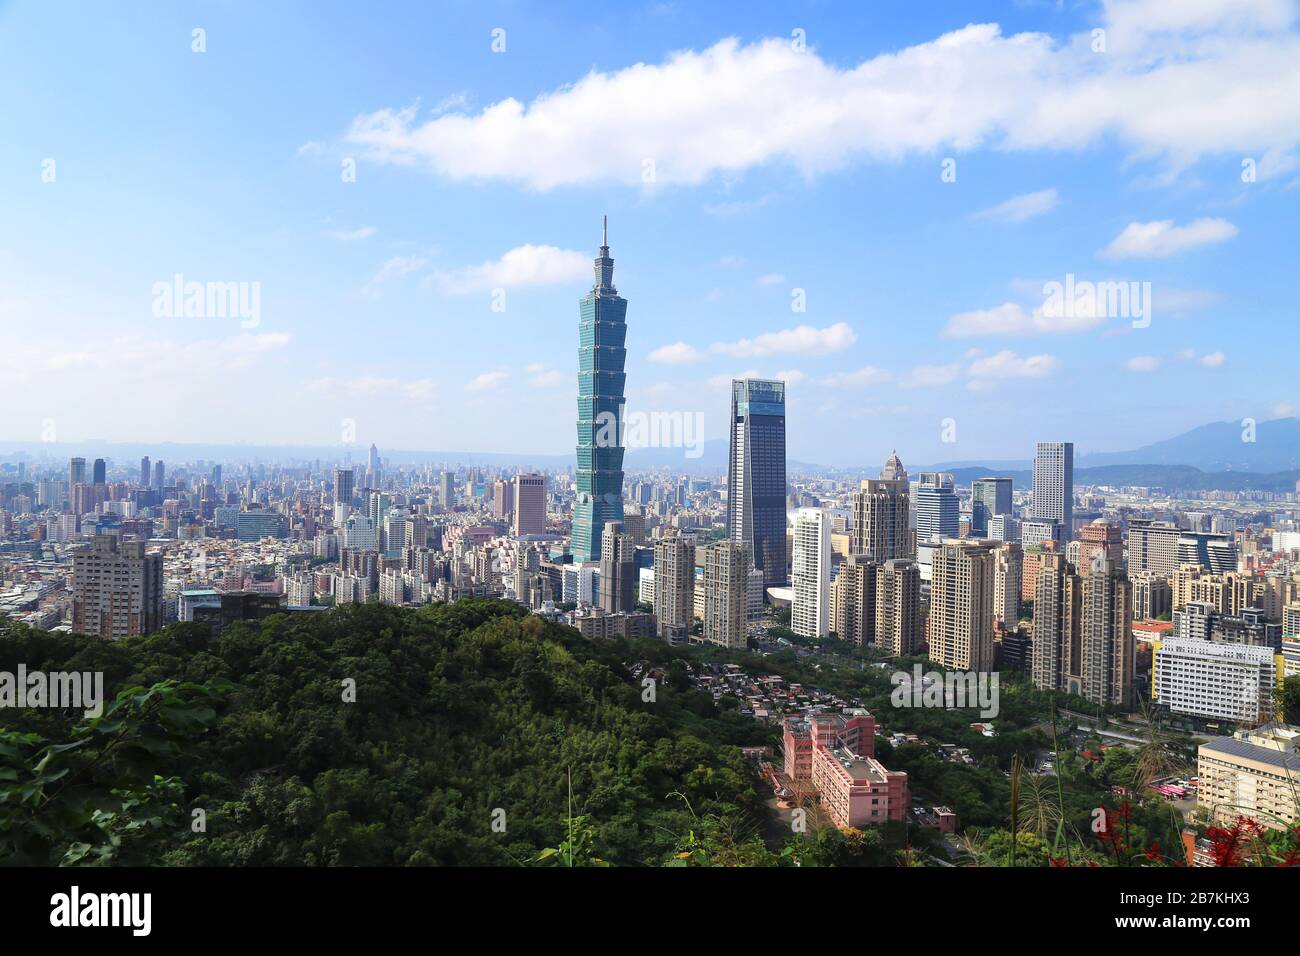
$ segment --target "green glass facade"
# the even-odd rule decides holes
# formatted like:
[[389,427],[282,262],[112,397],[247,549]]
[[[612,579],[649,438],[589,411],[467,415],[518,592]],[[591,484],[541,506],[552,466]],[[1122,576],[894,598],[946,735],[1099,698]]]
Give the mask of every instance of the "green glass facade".
[[602,532],[607,521],[623,521],[623,415],[625,402],[626,318],[627,301],[618,295],[613,283],[613,262],[606,239],[595,262],[595,287],[580,301],[576,473],[577,495],[572,528],[572,547],[575,562],[599,561]]

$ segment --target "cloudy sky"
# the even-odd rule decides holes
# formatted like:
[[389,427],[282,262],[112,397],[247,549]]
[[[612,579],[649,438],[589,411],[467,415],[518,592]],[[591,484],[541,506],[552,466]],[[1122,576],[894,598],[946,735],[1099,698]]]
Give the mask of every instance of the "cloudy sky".
[[[1035,439],[1074,440],[1082,452],[1131,448],[1209,421],[1297,413],[1295,263],[1300,206],[1300,11],[1292,0],[957,3],[476,3],[440,4],[0,3],[0,68],[5,140],[0,157],[0,439],[38,440],[52,422],[60,439],[332,444],[349,418],[358,442],[383,447],[562,453],[574,443],[577,301],[590,285],[602,214],[608,214],[618,289],[629,299],[629,408],[704,413],[707,437],[724,434],[729,377],[746,372],[788,380],[791,456],[830,463],[874,462],[896,446],[907,461],[1026,457]],[[232,317],[167,301],[180,283],[240,283],[249,309]],[[1125,283],[1122,298],[1085,294],[1097,283]]]

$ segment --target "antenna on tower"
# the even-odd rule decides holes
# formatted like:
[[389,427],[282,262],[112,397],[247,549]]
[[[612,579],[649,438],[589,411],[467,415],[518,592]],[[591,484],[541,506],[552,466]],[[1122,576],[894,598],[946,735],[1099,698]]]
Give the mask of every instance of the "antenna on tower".
[[606,247],[608,246],[607,235],[607,215],[603,215],[603,223],[602,246]]

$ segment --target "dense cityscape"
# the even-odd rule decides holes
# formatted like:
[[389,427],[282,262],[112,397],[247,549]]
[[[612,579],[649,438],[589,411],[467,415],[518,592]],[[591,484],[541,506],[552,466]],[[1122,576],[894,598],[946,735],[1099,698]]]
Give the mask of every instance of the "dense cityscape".
[[[649,929],[705,940],[775,888],[838,898],[826,914],[856,941],[892,919],[925,928],[963,915],[1040,940],[1075,930],[1293,928],[1277,873],[1300,865],[1300,403],[1295,384],[1294,254],[1300,195],[1300,0],[1017,0],[1013,4],[763,0],[747,5],[650,0],[591,5],[386,0],[376,5],[141,3],[109,7],[0,3],[0,66],[11,78],[0,262],[0,868],[3,925],[192,939],[202,911],[227,934],[269,924],[330,939],[451,922],[500,929],[587,935],[653,898]],[[836,870],[889,870],[860,919]],[[678,867],[719,882],[662,893]],[[741,910],[742,869],[769,870]]]
[[[448,462],[393,468],[372,443],[361,466],[344,447],[335,461],[252,463],[71,458],[66,470],[41,459],[5,464],[0,492],[0,612],[33,627],[107,641],[149,634],[179,621],[203,624],[215,639],[229,624],[369,602],[408,607],[478,598],[504,599],[593,640],[659,639],[671,647],[853,649],[885,662],[919,658],[972,679],[970,701],[939,697],[937,707],[975,706],[974,681],[1012,674],[1093,714],[1118,717],[1120,729],[1095,728],[1097,757],[1110,747],[1138,749],[1122,721],[1169,724],[1198,744],[1195,768],[1140,782],[1160,799],[1183,802],[1187,865],[1211,865],[1207,830],[1237,821],[1284,831],[1298,822],[1289,774],[1300,769],[1300,728],[1285,723],[1300,684],[1300,490],[1176,495],[1156,486],[1076,485],[1072,442],[1038,442],[1029,488],[992,473],[960,486],[950,471],[909,471],[896,453],[858,482],[827,474],[787,474],[786,382],[742,378],[731,382],[729,461],[725,476],[623,471],[626,303],[613,284],[614,264],[606,237],[594,262],[595,283],[578,308],[577,458],[573,469],[515,472]],[[740,711],[780,731],[780,748],[755,751],[765,783],[789,810],[812,803],[844,831],[912,819],[952,835],[962,824],[951,808],[914,801],[905,772],[890,770],[874,753],[883,718],[831,695],[741,671]],[[991,721],[971,724],[985,737],[998,732]],[[717,698],[723,691],[707,678],[698,684]],[[1036,769],[1050,774],[1055,752]]]

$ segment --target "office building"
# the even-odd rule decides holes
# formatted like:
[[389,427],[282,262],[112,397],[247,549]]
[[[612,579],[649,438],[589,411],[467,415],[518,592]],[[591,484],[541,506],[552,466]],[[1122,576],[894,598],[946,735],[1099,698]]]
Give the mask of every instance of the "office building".
[[1217,737],[1199,746],[1197,766],[1199,781],[1197,796],[1198,807],[1217,823],[1230,826],[1242,815],[1266,828],[1283,829],[1294,826],[1300,817],[1300,809],[1296,797],[1296,781],[1300,776],[1300,755],[1297,751],[1300,728],[1275,725],[1254,730],[1242,731],[1231,737]]
[[1152,698],[1174,713],[1241,723],[1254,723],[1268,720],[1272,714],[1272,699],[1279,663],[1271,647],[1170,637],[1154,645],[1153,658]]
[[1073,444],[1069,442],[1039,442],[1036,446],[1036,452],[1033,466],[1033,514],[1035,518],[1054,521],[1060,526],[1062,543],[1073,539]]
[[1004,477],[976,478],[972,484],[971,528],[970,536],[976,538],[989,538],[989,522],[994,516],[1010,515],[1012,511],[1012,479]]
[[595,260],[595,286],[580,302],[576,498],[572,528],[572,547],[576,562],[598,561],[606,521],[623,521],[623,429],[625,399],[626,321],[627,300],[619,296],[613,282],[614,261],[609,254],[606,225],[599,256]]
[[513,480],[497,479],[493,483],[493,516],[499,518],[508,518],[514,511],[514,485]]
[[151,461],[149,456],[145,456],[141,458],[140,467],[140,477],[139,484],[141,488],[148,488],[149,486],[152,473],[151,468]]
[[621,521],[606,521],[602,530],[602,539],[599,564],[599,607],[610,613],[633,613],[636,609],[635,585],[637,578],[637,569],[635,561],[635,547],[630,537],[624,533]]
[[746,547],[755,567],[763,571],[765,588],[785,585],[787,569],[786,540],[786,447],[785,386],[784,382],[753,379],[732,381],[727,504],[727,533],[729,539]]
[[1182,533],[1176,525],[1147,519],[1130,519],[1128,523],[1127,541],[1128,565],[1130,573],[1149,571],[1167,578],[1178,568],[1178,541]]
[[354,473],[352,469],[334,468],[334,500],[337,505],[351,506],[354,498]]
[[539,474],[521,474],[513,478],[513,495],[514,507],[512,529],[514,535],[518,536],[543,533],[546,525],[546,478]]

